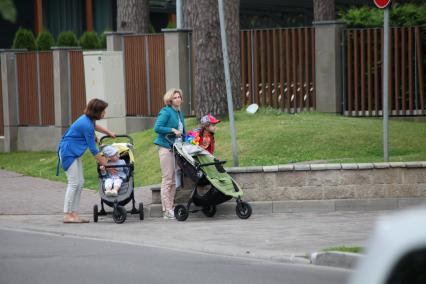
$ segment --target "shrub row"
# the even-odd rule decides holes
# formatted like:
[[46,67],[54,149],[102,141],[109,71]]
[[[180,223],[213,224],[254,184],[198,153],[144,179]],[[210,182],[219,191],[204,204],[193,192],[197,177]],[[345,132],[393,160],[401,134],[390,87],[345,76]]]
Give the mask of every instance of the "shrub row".
[[25,48],[29,50],[49,50],[53,46],[63,46],[72,47],[81,46],[84,50],[99,49],[106,49],[106,37],[104,33],[98,36],[95,32],[85,32],[78,40],[75,33],[71,31],[65,31],[60,33],[56,42],[56,45],[54,39],[51,33],[45,30],[39,33],[36,39],[31,31],[23,28],[19,28],[15,34],[13,43],[12,48],[17,49],[21,49]]
[[[383,26],[383,9],[374,8],[363,6],[365,7],[355,7],[348,10],[339,12],[340,19],[344,21],[347,27],[353,28],[374,27],[378,27]],[[390,25],[399,27],[408,26],[415,26],[426,25],[426,4],[418,5],[409,3],[407,4],[393,4],[390,11]]]

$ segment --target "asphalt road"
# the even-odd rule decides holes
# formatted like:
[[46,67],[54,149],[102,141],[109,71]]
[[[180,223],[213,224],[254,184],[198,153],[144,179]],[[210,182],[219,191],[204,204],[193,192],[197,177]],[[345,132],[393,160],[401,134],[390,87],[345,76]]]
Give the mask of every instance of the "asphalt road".
[[309,265],[304,265],[280,263],[263,260],[240,258],[151,247],[140,245],[77,237],[61,236],[49,234],[1,229],[0,234],[0,284],[23,284],[27,283],[36,284],[60,283],[64,284],[87,283],[192,283],[253,283],[324,284],[345,283],[351,271],[342,269]]

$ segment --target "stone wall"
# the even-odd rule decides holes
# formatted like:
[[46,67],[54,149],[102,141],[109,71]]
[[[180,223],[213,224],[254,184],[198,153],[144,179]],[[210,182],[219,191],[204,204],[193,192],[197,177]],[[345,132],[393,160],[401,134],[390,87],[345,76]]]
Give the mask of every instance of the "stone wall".
[[317,164],[270,166],[261,167],[229,168],[228,171],[244,189],[245,198],[249,201],[320,200],[341,199],[401,198],[426,197],[426,162],[393,162],[389,163],[332,164]]

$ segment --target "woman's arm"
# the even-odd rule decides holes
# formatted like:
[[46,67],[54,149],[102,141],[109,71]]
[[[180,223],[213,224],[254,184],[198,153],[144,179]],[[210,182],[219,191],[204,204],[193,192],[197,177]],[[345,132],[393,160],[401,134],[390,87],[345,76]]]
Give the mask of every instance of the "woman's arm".
[[167,123],[169,120],[169,118],[170,114],[164,109],[162,109],[159,113],[156,120],[154,128],[155,133],[164,134],[172,133],[173,131],[171,127],[167,125]]

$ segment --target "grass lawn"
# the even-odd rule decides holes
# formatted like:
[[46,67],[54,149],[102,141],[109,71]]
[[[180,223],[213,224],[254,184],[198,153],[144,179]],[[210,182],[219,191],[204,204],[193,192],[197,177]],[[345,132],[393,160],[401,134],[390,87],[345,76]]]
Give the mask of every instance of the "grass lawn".
[[[243,111],[235,112],[235,119],[240,166],[250,166],[271,165],[301,162],[341,163],[364,162],[383,162],[382,129],[382,118],[353,118],[314,112],[296,114],[292,115],[269,109],[260,109],[256,114],[251,115]],[[426,124],[422,122],[389,120],[389,155],[391,161],[421,161],[426,160],[426,148],[423,143],[426,139]],[[62,170],[59,177],[55,177],[57,161],[56,152],[13,152],[15,153],[0,153],[0,168],[53,180],[67,181],[65,175]],[[134,139],[135,149],[135,186],[160,183],[161,177],[156,146],[152,143],[155,137],[154,130],[150,130],[131,134]],[[227,167],[232,166],[232,154],[228,118],[221,118],[222,122],[218,126],[216,136],[216,149],[215,156],[221,159],[228,160]],[[86,181],[85,186],[89,188],[97,188],[97,177],[95,161],[88,151],[84,156],[85,177]],[[194,118],[185,119],[187,129],[196,127],[196,122]]]
[[345,252],[352,253],[356,253],[360,254],[363,253],[364,249],[361,247],[351,247],[342,246],[338,247],[333,247],[324,249],[323,251],[330,252],[330,251]]

